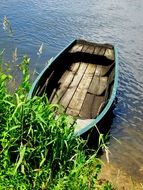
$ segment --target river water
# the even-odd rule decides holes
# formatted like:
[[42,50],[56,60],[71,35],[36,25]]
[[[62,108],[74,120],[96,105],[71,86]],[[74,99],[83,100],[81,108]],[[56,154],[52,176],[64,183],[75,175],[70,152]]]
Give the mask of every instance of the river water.
[[[114,44],[117,46],[119,54],[119,83],[117,96],[118,100],[116,107],[114,111],[115,117],[112,125],[110,143],[109,148],[111,152],[110,160],[113,165],[122,169],[138,181],[143,181],[143,0],[138,0],[134,1],[130,0],[107,0],[86,0],[84,1],[76,0],[11,0],[1,0],[0,5],[0,49],[6,48],[5,49],[4,55],[7,61],[12,59],[12,53],[17,47],[18,63],[21,59],[24,53],[31,57],[31,70],[39,72],[42,70],[49,58],[54,56],[71,41],[76,38],[81,38],[97,42],[106,42]],[[12,35],[9,31],[4,31],[2,23],[4,16],[7,16],[11,24],[12,30]],[[37,56],[37,53],[42,43],[43,43],[42,54]],[[114,139],[117,138],[121,143]]]

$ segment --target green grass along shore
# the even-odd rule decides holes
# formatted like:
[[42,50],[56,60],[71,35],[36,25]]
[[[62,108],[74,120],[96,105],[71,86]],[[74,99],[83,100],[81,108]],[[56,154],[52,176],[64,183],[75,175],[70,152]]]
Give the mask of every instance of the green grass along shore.
[[2,59],[2,52],[1,50],[0,64],[1,62],[0,69],[0,190],[29,190],[33,189],[38,190],[42,189],[51,190],[79,190],[98,189],[109,190],[113,189],[112,185],[107,181],[98,180],[98,175],[101,169],[101,165],[100,161],[96,156],[96,151],[89,155],[85,154],[86,141],[83,140],[74,136],[74,129],[73,118],[68,117],[63,111],[61,114],[61,109],[59,105],[50,105],[46,96],[40,97],[34,97],[31,99],[26,99],[30,88],[30,75],[28,67],[29,63],[29,59],[25,57],[20,65],[20,69],[22,73],[22,81],[18,88],[15,89],[14,92],[10,93],[7,87],[12,79],[12,76],[6,73],[3,60]]

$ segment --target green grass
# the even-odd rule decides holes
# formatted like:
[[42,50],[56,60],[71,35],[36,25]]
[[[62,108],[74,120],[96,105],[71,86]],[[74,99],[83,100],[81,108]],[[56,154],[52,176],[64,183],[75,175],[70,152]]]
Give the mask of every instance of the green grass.
[[[101,183],[98,179],[98,173],[100,172],[101,166],[100,161],[96,158],[96,154],[86,156],[84,149],[86,142],[83,140],[74,136],[74,128],[75,124],[74,119],[68,116],[63,112],[61,112],[61,107],[58,105],[50,104],[46,96],[40,97],[35,96],[31,99],[27,98],[30,87],[30,81],[29,83],[30,76],[28,68],[29,62],[29,58],[24,57],[21,65],[20,66],[23,76],[22,82],[16,90],[11,95],[7,88],[9,81],[12,77],[4,72],[2,64],[0,67],[0,190],[4,190],[8,189],[13,190],[25,190],[33,189],[38,190],[42,189],[53,190],[74,190],[102,189],[104,190],[113,189],[110,183],[106,182]],[[1,63],[3,62],[1,57]]]

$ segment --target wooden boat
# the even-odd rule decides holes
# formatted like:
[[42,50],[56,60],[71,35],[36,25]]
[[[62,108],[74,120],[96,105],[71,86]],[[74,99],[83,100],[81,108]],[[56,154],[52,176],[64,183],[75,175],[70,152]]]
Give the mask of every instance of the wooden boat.
[[75,135],[82,135],[96,125],[102,120],[109,110],[112,105],[115,98],[117,87],[117,80],[118,76],[117,67],[117,53],[116,49],[113,45],[107,44],[100,44],[96,43],[88,42],[84,40],[75,40],[66,47],[66,48],[53,59],[40,74],[33,84],[29,94],[29,97],[36,95],[40,96],[44,93],[46,93],[48,98],[51,103],[56,103],[61,104],[64,108],[66,113],[72,116],[76,117],[78,126],[75,130]]

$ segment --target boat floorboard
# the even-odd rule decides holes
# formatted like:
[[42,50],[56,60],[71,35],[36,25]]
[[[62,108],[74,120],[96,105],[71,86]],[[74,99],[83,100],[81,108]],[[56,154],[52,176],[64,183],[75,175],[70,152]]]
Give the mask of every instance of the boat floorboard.
[[[68,68],[63,73],[63,74],[59,80],[57,81],[58,85],[57,84],[58,88],[54,88],[48,100],[52,103],[58,103],[62,105],[65,109],[67,114],[68,114],[79,117],[80,118],[93,118],[97,116],[106,100],[105,100],[107,96],[107,90],[108,82],[109,78],[107,73],[109,72],[112,67],[112,64],[102,65],[96,61],[92,63],[90,62],[79,61],[75,62],[75,61],[68,63],[68,59],[66,63],[66,64],[70,64]],[[79,53],[83,53],[89,54],[96,56],[97,55],[104,56],[106,53],[106,56],[110,56],[112,59],[111,51],[107,51],[105,47],[96,46],[84,44],[77,44],[69,50],[69,54]],[[84,54],[82,55],[85,56]]]

